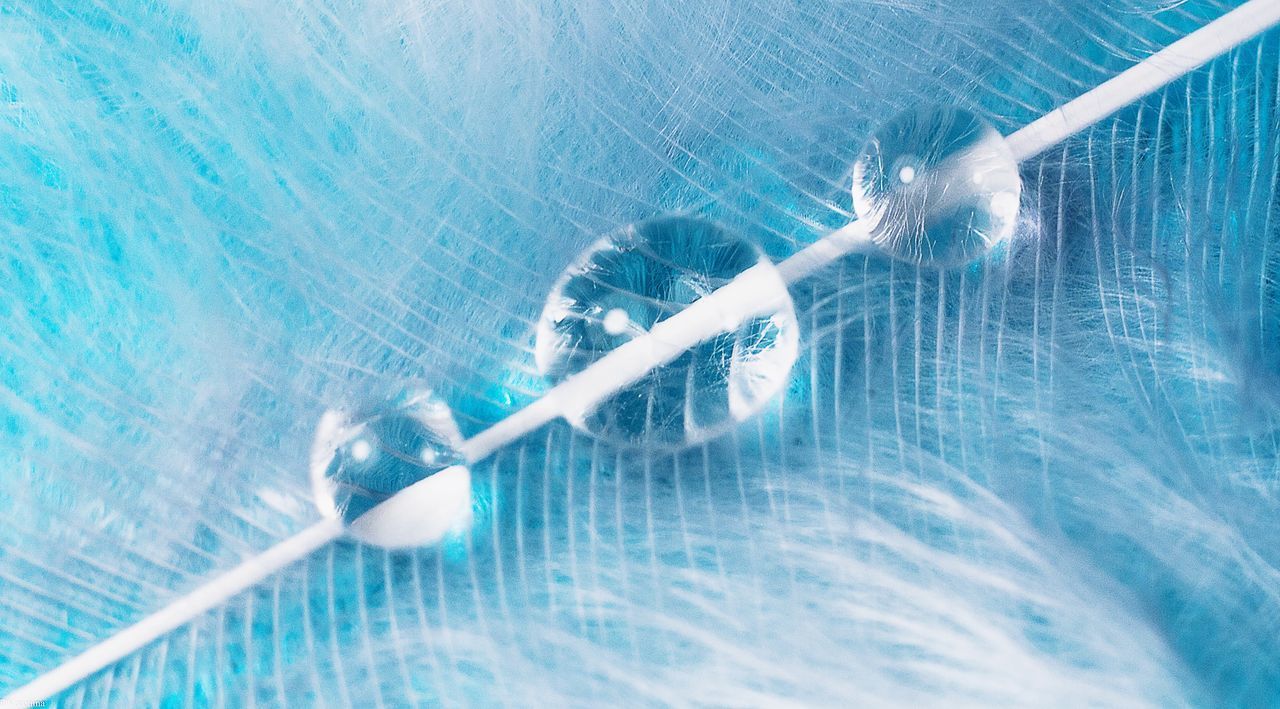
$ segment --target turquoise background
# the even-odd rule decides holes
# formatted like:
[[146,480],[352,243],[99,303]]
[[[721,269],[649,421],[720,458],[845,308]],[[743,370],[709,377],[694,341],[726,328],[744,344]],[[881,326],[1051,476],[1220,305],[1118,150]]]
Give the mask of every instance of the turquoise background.
[[[472,535],[440,549],[391,553],[341,541],[56,698],[64,706],[513,704],[517,705],[1036,704],[1276,705],[1280,700],[1280,470],[1276,415],[1280,394],[1279,34],[1273,30],[1023,165],[1023,203],[1016,238],[991,260],[947,274],[853,256],[794,288],[803,349],[786,396],[728,437],[679,455],[622,452],[555,423],[476,467],[477,519]],[[684,210],[715,218],[781,259],[849,219],[848,167],[873,127],[907,106],[958,104],[1009,133],[1228,9],[1223,2],[728,2],[438,2],[314,0],[244,2],[21,0],[0,4],[0,694],[10,690],[317,519],[305,466],[315,423],[325,408],[418,382],[436,390],[471,434],[545,390],[531,363],[532,327],[559,272],[599,235],[631,221]]]

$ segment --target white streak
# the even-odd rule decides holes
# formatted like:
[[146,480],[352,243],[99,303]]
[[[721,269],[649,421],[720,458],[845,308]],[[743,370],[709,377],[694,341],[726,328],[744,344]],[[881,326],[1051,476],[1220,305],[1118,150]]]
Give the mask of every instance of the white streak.
[[[470,463],[478,461],[557,417],[579,418],[613,393],[637,381],[650,371],[671,361],[690,348],[720,333],[734,331],[748,318],[774,312],[785,304],[778,300],[788,292],[777,280],[775,266],[764,264],[745,270],[726,285],[699,299],[683,310],[653,326],[650,331],[623,344],[546,392],[541,398],[465,442],[462,451]],[[809,251],[805,249],[784,264]]]
[[1136,100],[1160,88],[1254,37],[1280,21],[1280,0],[1251,0],[1189,34],[1084,94],[1052,111],[1009,136],[1007,140],[1016,160],[1023,161],[1081,131]]
[[867,234],[864,222],[855,221],[831,233],[779,263],[777,267],[784,281],[789,284],[800,281],[825,266],[847,255],[854,253],[873,253],[878,251]]
[[195,617],[217,606],[299,559],[339,537],[344,532],[340,520],[327,519],[311,526],[245,561],[133,625],[129,626],[20,688],[0,701],[0,709],[15,709],[33,706],[158,639],[163,635],[185,624]]

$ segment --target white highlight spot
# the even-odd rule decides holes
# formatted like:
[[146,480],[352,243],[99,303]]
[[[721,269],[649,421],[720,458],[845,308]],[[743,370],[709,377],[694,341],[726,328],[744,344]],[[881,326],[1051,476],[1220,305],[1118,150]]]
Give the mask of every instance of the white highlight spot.
[[613,308],[606,313],[603,322],[603,326],[606,332],[611,335],[619,335],[625,332],[632,323],[627,312],[621,308]]
[[911,166],[904,166],[899,171],[898,176],[900,181],[904,184],[910,184],[915,180],[916,174],[915,168]]
[[991,211],[995,214],[1006,219],[1011,219],[1016,215],[1018,208],[1018,196],[1012,192],[1006,191],[1002,191],[992,196],[991,201]]
[[372,445],[366,440],[361,439],[353,443],[351,453],[354,460],[358,462],[364,462],[369,458],[372,452]]

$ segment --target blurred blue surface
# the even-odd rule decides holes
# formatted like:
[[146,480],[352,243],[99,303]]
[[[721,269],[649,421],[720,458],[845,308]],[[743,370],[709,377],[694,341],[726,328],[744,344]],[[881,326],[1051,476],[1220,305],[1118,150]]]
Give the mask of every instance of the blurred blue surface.
[[[1022,210],[1013,242],[996,258],[947,274],[853,256],[792,290],[802,329],[801,356],[785,396],[729,436],[683,454],[627,454],[556,423],[479,466],[475,533],[461,544],[409,554],[339,542],[57,698],[63,706],[298,705],[903,705],[1274,705],[1280,702],[1280,470],[1276,416],[1280,402],[1279,34],[1273,30],[1022,166]],[[549,287],[581,249],[619,225],[679,210],[714,218],[782,258],[850,218],[849,168],[873,126],[924,102],[968,108],[1008,133],[1226,11],[1231,3],[1206,1],[786,2],[441,2],[310,0],[240,2],[20,0],[0,6],[0,695],[319,518],[307,490],[307,451],[320,413],[366,392],[422,381],[451,403],[469,434],[546,389],[532,364],[532,333]]]

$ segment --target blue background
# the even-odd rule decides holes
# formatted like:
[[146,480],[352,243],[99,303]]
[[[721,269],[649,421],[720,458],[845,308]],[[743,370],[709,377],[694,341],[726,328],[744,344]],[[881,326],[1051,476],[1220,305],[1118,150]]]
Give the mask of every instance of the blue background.
[[[1273,30],[1025,164],[1020,226],[1010,246],[984,263],[947,274],[853,256],[794,288],[803,349],[786,396],[730,436],[681,455],[624,453],[554,424],[478,466],[474,534],[440,549],[390,553],[341,541],[57,698],[60,705],[716,704],[1250,704],[1280,703],[1280,437],[1280,234],[1279,35]],[[901,109],[926,103],[961,105],[1008,133],[1229,9],[1218,2],[778,2],[442,2],[305,0],[226,3],[21,0],[0,5],[0,694],[17,686],[319,518],[307,492],[307,451],[321,411],[361,396],[422,382],[451,402],[466,433],[498,419],[547,387],[532,369],[532,326],[559,271],[602,232],[674,210],[701,213],[745,234],[780,259],[849,219],[848,168],[871,129]]]

